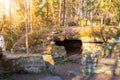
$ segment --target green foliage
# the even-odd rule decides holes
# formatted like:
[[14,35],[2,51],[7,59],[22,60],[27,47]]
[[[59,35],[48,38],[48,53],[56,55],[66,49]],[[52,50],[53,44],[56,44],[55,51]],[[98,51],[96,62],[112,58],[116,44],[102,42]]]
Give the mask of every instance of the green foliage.
[[7,50],[9,50],[10,51],[13,46],[13,45],[19,37],[21,37],[25,32],[24,33],[25,30],[24,23],[21,23],[17,26],[19,27],[13,27],[12,25],[10,29],[7,25],[2,28],[4,33],[3,33],[5,37],[5,41]]
[[[28,36],[29,42],[28,41],[29,45],[29,52],[32,53],[40,53],[44,50],[42,50],[45,46],[45,44],[44,44],[46,40],[47,36],[47,35],[49,32],[50,31],[49,28],[43,28],[38,31],[39,30],[37,30],[30,32]],[[18,53],[23,52],[27,51],[26,50],[25,43],[25,36],[23,36],[15,42],[17,43],[15,44],[14,45],[14,51]]]
[[81,30],[77,32],[79,33],[78,34],[79,38],[84,37],[90,37],[93,38],[91,37],[97,38],[103,41],[106,41],[113,38],[117,38],[117,37],[119,34],[119,29],[120,28],[111,26],[107,26],[99,27],[101,26],[98,26],[94,27],[88,27],[82,28],[82,32]]
[[[101,35],[100,31],[104,34],[111,34],[113,37],[116,33],[117,35],[115,28],[112,32],[112,30],[106,30],[106,28],[103,29],[105,30],[99,30],[100,25],[101,27],[101,21],[103,17],[103,19],[104,25],[109,25],[118,26],[120,21],[120,0],[65,0],[65,7],[64,6],[64,2],[59,2],[63,0],[45,0],[42,7],[39,7],[39,6],[44,0],[32,0],[31,2],[30,13],[30,23],[31,27],[29,27],[30,35],[32,35],[28,38],[30,38],[30,45],[34,45],[39,44],[39,40],[41,39],[36,39],[43,34],[45,33],[41,31],[39,31],[42,27],[46,27],[46,28],[55,26],[57,26],[53,28],[60,27],[61,27],[63,20],[65,21],[65,25],[71,26],[75,26],[77,25],[82,26],[86,26],[88,21],[94,25],[98,25],[99,26],[93,31],[89,29],[79,32],[79,36],[89,36],[93,35],[99,37],[99,38],[103,38],[104,37],[98,35]],[[2,33],[5,37],[5,39],[7,50],[9,50],[10,51],[13,46],[13,44],[25,34],[25,26],[26,21],[25,12],[25,7],[24,0],[13,0],[12,3],[11,16],[7,15],[5,15],[4,14],[3,19],[0,20],[0,27],[1,35]],[[110,36],[104,35],[106,39],[107,38],[111,38]],[[34,46],[30,46],[31,49]],[[100,33],[95,33],[98,31]],[[63,17],[65,14],[65,18]],[[64,7],[65,8],[65,12],[64,9]],[[33,31],[33,33],[30,32]],[[105,26],[107,27],[109,26]],[[113,33],[115,34],[112,34]]]
[[83,19],[78,21],[78,25],[81,26],[85,26],[87,23],[87,19],[85,18]]

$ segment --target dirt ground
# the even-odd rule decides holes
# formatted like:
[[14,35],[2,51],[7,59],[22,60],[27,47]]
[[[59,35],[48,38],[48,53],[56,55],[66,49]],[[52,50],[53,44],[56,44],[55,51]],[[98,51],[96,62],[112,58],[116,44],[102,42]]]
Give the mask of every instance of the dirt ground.
[[[76,63],[72,64],[58,65],[55,66],[55,71],[57,75],[58,76],[59,76],[64,80],[120,80],[120,76],[116,76],[103,74],[88,75],[83,75],[82,73],[75,76],[71,76],[67,74],[68,71],[81,72],[82,68],[79,56],[78,55],[74,55],[70,57],[69,58],[77,61],[77,65]],[[45,74],[18,74],[17,73],[13,74],[9,79],[6,80],[39,80],[41,78],[48,77],[46,76],[51,76],[51,75],[47,73]]]

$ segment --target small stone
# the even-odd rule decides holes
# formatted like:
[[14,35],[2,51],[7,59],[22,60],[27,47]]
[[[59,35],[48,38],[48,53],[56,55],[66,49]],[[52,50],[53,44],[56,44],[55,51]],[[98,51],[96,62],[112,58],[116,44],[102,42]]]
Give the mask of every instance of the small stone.
[[51,76],[47,77],[39,79],[40,80],[63,80],[58,76]]
[[80,72],[74,71],[69,71],[65,74],[67,74],[67,76],[76,76],[80,74]]

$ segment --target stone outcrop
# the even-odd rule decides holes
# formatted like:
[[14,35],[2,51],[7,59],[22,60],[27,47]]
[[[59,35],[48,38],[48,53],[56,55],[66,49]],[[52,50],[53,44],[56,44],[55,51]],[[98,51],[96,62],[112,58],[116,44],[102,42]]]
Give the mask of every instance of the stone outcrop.
[[101,73],[113,75],[120,75],[120,59],[116,58],[117,59],[105,58],[99,58],[99,54],[90,53],[89,51],[89,53],[87,52],[83,54],[82,55],[82,64],[84,73],[89,74]]
[[[120,53],[119,55],[120,49],[120,35],[119,31],[120,31],[118,28],[110,27],[86,27],[82,28],[78,27],[72,27],[68,28],[64,28],[59,30],[54,31],[52,35],[51,34],[51,40],[55,42],[67,40],[81,40],[82,44],[81,43],[82,47],[82,63],[84,70],[84,71],[86,74],[93,73],[103,73],[107,74],[120,75],[119,70],[120,69],[119,65],[119,61]],[[117,62],[116,63],[116,58],[118,58]],[[107,58],[102,58],[104,57],[109,57]],[[74,46],[73,50],[75,48]],[[72,45],[72,42],[71,43]],[[64,44],[63,45],[64,47]]]
[[100,59],[99,63],[102,64],[110,65],[113,66],[120,67],[120,59],[115,58],[117,59],[115,59],[107,58],[104,58]]
[[[82,53],[88,52],[97,53],[101,55],[102,56],[110,57],[115,58],[115,57],[120,55],[119,53],[120,49],[119,51],[120,45],[119,43],[120,41],[119,33],[120,29],[117,27],[104,27],[96,26],[92,27],[88,26],[90,27],[72,27],[62,28],[56,29],[51,32],[51,34],[49,34],[47,38],[48,38],[48,42],[51,43],[49,42],[54,42],[53,45],[57,45],[54,43],[58,41],[71,40],[81,40],[82,44],[81,43],[82,47],[81,47],[82,49]],[[65,46],[63,45],[62,45],[60,46]]]
[[[114,60],[117,56],[117,59],[120,55],[119,53],[120,51],[120,30],[118,27],[105,27],[97,26],[99,27],[94,26],[96,27],[70,27],[57,29],[49,31],[51,33],[46,33],[42,35],[41,39],[39,47],[45,48],[45,49],[42,50],[44,51],[40,51],[42,55],[43,54],[50,54],[55,58],[61,57],[65,57],[68,52],[66,47],[66,44],[63,43],[63,45],[57,45],[56,43],[57,41],[74,40],[80,40],[81,42],[80,44],[78,41],[78,45],[81,45],[80,49],[82,56],[83,60],[82,58],[83,65],[85,70],[92,71],[90,70],[91,68],[94,73],[95,71],[95,64],[96,66],[98,61],[99,61],[99,57],[105,57],[114,58]],[[8,68],[3,67],[9,71],[17,71],[22,70],[26,72],[33,73],[39,73],[43,71],[41,70],[49,70],[54,72],[54,62],[55,61],[49,62],[49,60],[43,60],[45,59],[49,59],[41,56],[37,56],[33,57],[29,56],[23,57],[23,56],[19,58],[10,58],[12,59],[7,58],[3,61],[4,65],[2,66],[8,65],[6,66],[10,65],[9,68]],[[109,66],[114,67],[111,65],[115,65],[116,62],[111,60],[106,59],[105,61],[102,59],[100,59],[101,60],[100,63],[105,64],[111,61],[109,65]],[[118,69],[117,68],[112,70],[113,71],[117,71],[119,69],[119,65],[117,65]],[[72,46],[72,48],[75,48],[74,45],[67,45],[68,46],[67,47]],[[50,61],[51,61],[51,57],[47,56],[45,57],[49,57]],[[35,36],[37,40],[38,37]],[[30,45],[36,45],[34,44],[36,43],[32,44]],[[18,68],[13,68],[13,67],[17,67]],[[36,42],[39,43],[39,41]],[[72,43],[70,44],[75,44],[73,43]],[[107,70],[108,72],[110,71],[108,70]],[[44,36],[44,39],[42,39],[43,38]],[[47,67],[48,69],[45,68]],[[97,67],[96,70],[97,72]],[[69,48],[68,50],[70,50]],[[99,71],[101,71],[100,69]],[[116,74],[118,74],[117,72]],[[119,61],[118,62],[119,64]],[[50,70],[51,69],[53,70]],[[37,71],[39,72],[36,72]]]
[[64,46],[59,46],[55,45],[52,50],[51,54],[53,55],[54,59],[62,58],[63,56],[63,58],[66,57],[66,53],[67,54]]
[[82,40],[82,42],[105,42],[103,41],[108,42],[118,42],[120,41],[118,36],[120,35],[119,32],[120,29],[117,27],[106,27],[96,26],[90,27],[91,26],[87,27],[71,27],[61,28],[54,30],[53,31],[50,35],[47,36],[50,37],[52,40],[57,41],[62,41],[66,39],[71,40]]
[[1,61],[2,63],[3,73],[8,72],[13,72],[28,73],[43,73],[47,72],[54,73],[54,61],[51,55],[42,55],[44,56],[40,55],[31,56],[33,55],[26,55],[28,56],[17,57],[5,58]]
[[116,65],[111,65],[99,64],[97,68],[96,66],[94,69],[95,70],[94,73],[102,73],[111,75],[115,75],[119,76],[120,74],[120,67],[114,66]]
[[[36,52],[36,51],[40,53],[41,51],[41,53],[47,51],[45,52],[49,51],[49,53],[51,53],[54,45],[55,46],[56,46],[55,42],[59,41],[72,40],[80,40],[82,44],[80,45],[82,45],[81,50],[83,53],[88,51],[90,52],[94,52],[94,53],[98,51],[100,51],[98,52],[102,54],[100,55],[107,56],[111,56],[115,58],[115,55],[110,54],[115,52],[115,54],[119,55],[117,49],[119,49],[120,47],[119,43],[120,41],[120,36],[119,38],[120,33],[118,32],[120,32],[120,28],[118,27],[106,26],[108,27],[96,26],[88,26],[84,27],[67,27],[51,29],[47,29],[47,31],[43,29],[43,31],[39,32],[37,32],[33,34],[29,35],[32,39],[28,40],[30,41],[30,47],[32,44],[32,46],[36,45],[36,43],[40,45],[38,45],[30,51]],[[21,42],[26,39],[25,38],[24,36],[24,39],[19,42]],[[33,35],[37,35],[40,34],[39,36],[35,36]],[[41,32],[45,33],[43,34],[41,34]],[[15,46],[14,46],[14,48],[18,48]],[[30,40],[34,40],[34,42],[32,41]],[[64,46],[64,47],[66,46],[62,45],[60,46]],[[24,50],[26,49],[24,48],[23,48]],[[17,49],[15,50],[18,51]],[[40,49],[41,48],[43,49]]]

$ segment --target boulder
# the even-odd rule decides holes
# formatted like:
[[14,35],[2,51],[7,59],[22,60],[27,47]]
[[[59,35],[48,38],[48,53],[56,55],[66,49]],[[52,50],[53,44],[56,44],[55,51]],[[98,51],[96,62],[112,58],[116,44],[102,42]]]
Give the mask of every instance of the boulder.
[[67,55],[66,52],[65,47],[63,46],[59,46],[55,45],[52,50],[52,54],[54,58],[54,59],[63,58]]
[[39,55],[34,56],[36,55],[26,55],[28,56],[15,57],[11,58],[13,57],[9,58],[6,58],[3,60],[2,61],[4,69],[4,72],[14,72],[29,73],[37,73],[52,72],[50,73],[54,72],[54,61],[51,55],[46,55],[48,56],[43,55],[45,56]]
[[43,57],[44,62],[45,60],[46,66],[47,71],[53,74],[55,74],[55,70],[54,72],[55,68],[55,63],[53,58],[52,55],[48,54],[44,54],[46,55],[42,55]]

